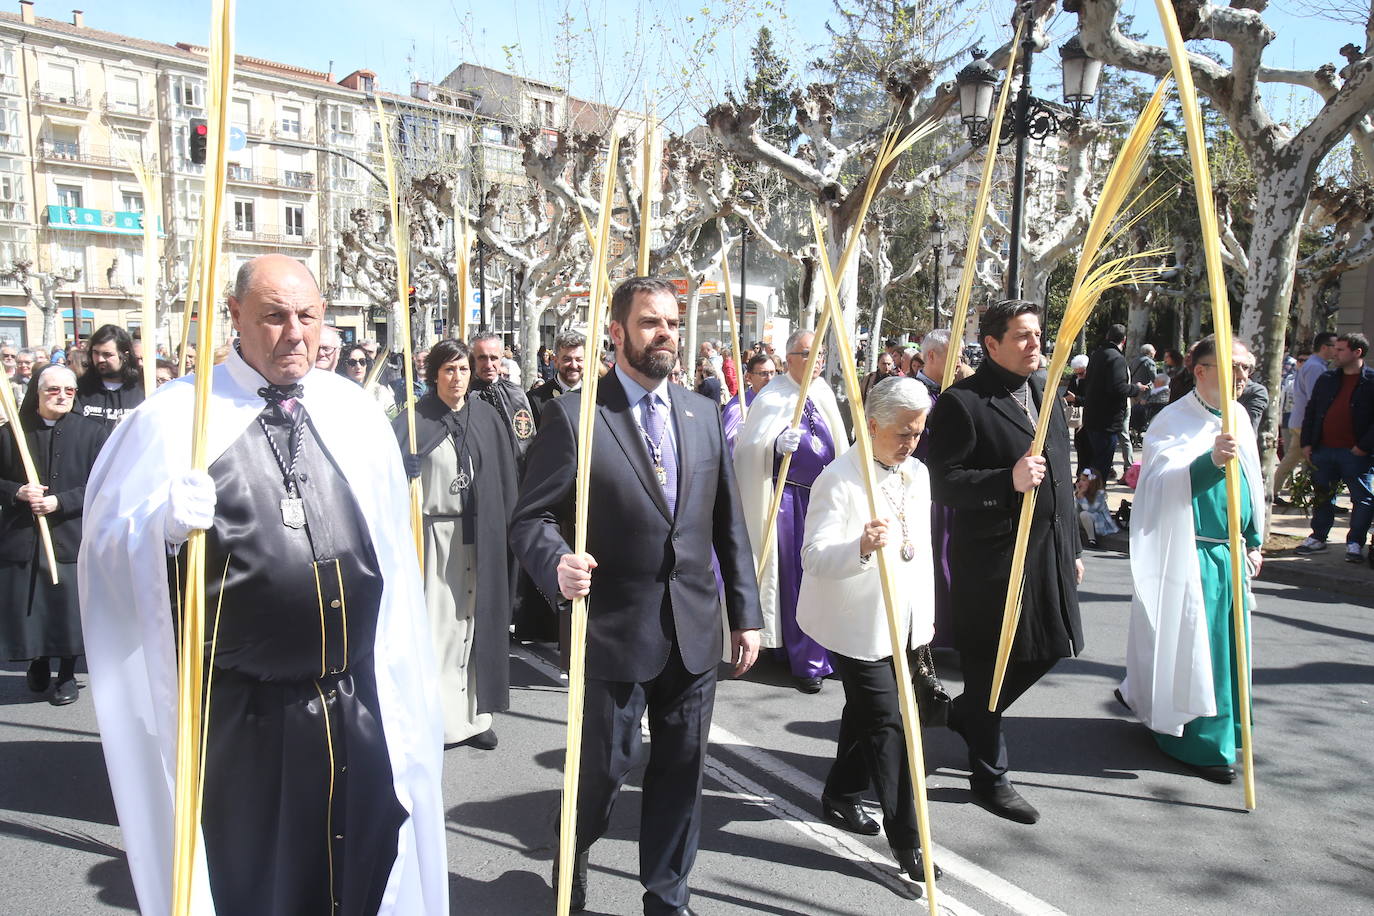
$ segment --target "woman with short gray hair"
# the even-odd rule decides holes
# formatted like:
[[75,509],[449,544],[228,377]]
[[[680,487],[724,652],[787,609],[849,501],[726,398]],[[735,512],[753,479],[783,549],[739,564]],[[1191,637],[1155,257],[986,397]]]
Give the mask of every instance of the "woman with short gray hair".
[[[905,878],[923,882],[924,876],[891,643],[876,556],[881,551],[892,577],[899,630],[908,651],[927,644],[933,636],[934,575],[930,529],[930,484],[925,465],[911,456],[923,432],[931,401],[925,385],[912,378],[892,378],[875,386],[865,411],[873,446],[873,474],[880,517],[872,518],[859,449],[852,449],[831,463],[814,481],[801,554],[803,575],[796,620],[805,632],[828,650],[831,663],[843,682],[845,698],[835,757],[820,800],[826,821],[858,834],[875,835],[882,829]],[[863,809],[860,798],[871,784],[876,790],[884,819],[881,827]]]

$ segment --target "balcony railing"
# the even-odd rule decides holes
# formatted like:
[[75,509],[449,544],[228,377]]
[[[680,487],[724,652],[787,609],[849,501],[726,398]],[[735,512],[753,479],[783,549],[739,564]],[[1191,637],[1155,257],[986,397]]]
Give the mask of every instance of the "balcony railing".
[[77,91],[69,87],[46,87],[40,82],[34,82],[30,98],[36,103],[72,109],[87,110],[91,108],[90,92],[86,91]]
[[52,162],[64,162],[77,163],[104,169],[129,171],[128,166],[122,158],[110,155],[110,150],[102,147],[83,146],[79,143],[72,141],[66,141],[44,138],[39,140],[38,151],[40,158]]
[[107,93],[103,98],[101,104],[102,111],[108,116],[144,120],[153,120],[155,116],[155,106],[151,101],[141,105],[137,103],[112,99]]
[[255,168],[230,164],[227,175],[229,181],[233,183],[257,185],[305,191],[313,191],[315,187],[315,175],[309,172],[283,171]]
[[280,246],[314,247],[316,243],[315,233],[301,233],[283,232],[282,227],[261,225],[250,225],[243,224],[242,228],[227,226],[224,233],[225,240],[231,242]]
[[298,125],[292,130],[281,122],[274,122],[272,129],[272,138],[305,143],[314,143],[313,127]]
[[[132,235],[141,235],[143,231],[143,213],[135,211],[117,211],[57,205],[48,205],[46,209],[46,222],[49,227],[58,229]],[[159,234],[162,227],[159,219]]]

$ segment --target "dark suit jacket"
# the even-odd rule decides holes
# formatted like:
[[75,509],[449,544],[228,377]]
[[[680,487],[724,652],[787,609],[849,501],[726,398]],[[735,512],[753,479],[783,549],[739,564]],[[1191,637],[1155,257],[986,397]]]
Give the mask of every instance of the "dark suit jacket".
[[[987,659],[996,654],[1022,497],[1013,487],[1011,468],[1029,448],[1035,430],[1028,416],[1012,396],[1008,387],[1019,385],[1019,378],[986,359],[972,376],[945,390],[930,412],[927,428],[930,447],[927,459],[934,501],[954,509],[950,530],[951,599],[954,609],[956,647],[962,652]],[[1073,656],[1083,646],[1074,561],[1081,552],[1069,456],[1069,433],[1059,397],[1042,398],[1041,382],[1033,376],[1029,385],[1039,409],[1052,411],[1045,449],[1047,473],[1039,488],[1029,537],[1022,611],[1011,657],[1019,661]]]
[[[676,385],[670,395],[676,431],[679,483],[676,515],[671,517],[620,381],[613,371],[600,381],[591,463],[587,550],[597,561],[588,606],[587,677],[607,680],[645,682],[662,672],[675,643],[687,670],[696,675],[713,667],[721,660],[722,636],[717,588],[712,566],[713,547],[725,585],[726,610],[731,630],[762,626],[751,552],[730,456],[724,444],[719,412],[712,403]],[[511,526],[511,547],[545,598],[556,605],[561,597],[555,571],[561,556],[573,551],[561,532],[564,523],[570,532],[574,514],[577,429],[581,398],[561,397],[546,405],[542,425],[529,451],[527,467]]]

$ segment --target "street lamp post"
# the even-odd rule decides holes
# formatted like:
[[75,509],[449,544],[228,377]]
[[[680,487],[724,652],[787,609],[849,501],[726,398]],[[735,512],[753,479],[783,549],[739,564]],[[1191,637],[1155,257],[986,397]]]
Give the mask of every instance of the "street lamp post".
[[485,244],[479,239],[477,244],[479,284],[480,312],[479,330],[484,332],[489,330],[484,266]]
[[[1102,64],[1087,55],[1076,35],[1061,47],[1064,107],[1038,98],[1032,94],[1030,80],[1036,46],[1035,31],[1032,26],[1033,4],[1023,3],[1018,14],[1025,22],[1018,61],[1021,67],[1021,80],[1013,109],[1005,118],[998,143],[1016,143],[1013,178],[1006,296],[1011,299],[1020,298],[1022,289],[1020,273],[1024,212],[1026,157],[1029,139],[1042,140],[1051,135],[1075,130],[1095,95]],[[997,80],[996,71],[986,60],[986,52],[976,47],[972,52],[974,60],[956,75],[961,117],[972,144],[986,143],[990,135],[990,116],[992,99]]]
[[[933,256],[933,280],[934,284],[932,314],[932,328],[938,327],[940,322],[941,277],[943,267],[944,233],[947,227],[938,212],[933,212],[929,224],[929,230],[935,239],[932,252]],[[875,335],[881,329],[875,329]]]
[[[741,220],[740,249],[740,294],[738,326],[743,329],[746,310],[747,296],[747,243],[750,233],[749,224]],[[757,196],[750,190],[746,188],[739,195],[741,202],[749,206],[754,205],[758,200]],[[727,290],[726,298],[731,309],[735,307],[731,292]],[[736,363],[739,364],[740,354],[735,354]]]

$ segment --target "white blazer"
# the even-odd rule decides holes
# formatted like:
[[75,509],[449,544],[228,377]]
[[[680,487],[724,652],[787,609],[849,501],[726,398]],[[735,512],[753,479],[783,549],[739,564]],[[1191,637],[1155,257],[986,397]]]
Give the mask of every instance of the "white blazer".
[[[859,544],[864,525],[872,518],[860,465],[859,449],[852,449],[829,465],[813,484],[801,556],[803,572],[796,618],[802,630],[828,649],[857,660],[874,661],[892,657],[892,644],[882,596],[877,557],[861,562]],[[894,601],[901,631],[908,635],[910,648],[929,643],[933,635],[934,582],[930,525],[931,504],[928,470],[918,459],[910,458],[892,472],[875,464],[875,476],[880,485],[879,516],[889,520],[889,543],[883,550],[895,586]],[[904,496],[907,531],[916,556],[908,562],[901,559],[902,533],[896,511],[903,500]]]

